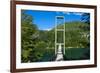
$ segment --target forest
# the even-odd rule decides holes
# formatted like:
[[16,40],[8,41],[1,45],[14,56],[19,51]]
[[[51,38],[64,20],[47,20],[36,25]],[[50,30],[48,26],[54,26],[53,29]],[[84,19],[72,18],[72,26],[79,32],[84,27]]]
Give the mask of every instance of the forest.
[[[34,25],[34,18],[30,15],[26,14],[25,11],[22,11],[21,14],[21,61],[22,63],[39,62],[46,62],[55,61],[56,56],[55,53],[55,28],[52,28],[52,29],[48,31],[44,30],[39,30],[39,29],[35,23]],[[90,20],[89,22],[90,18],[89,13],[84,13],[82,16],[82,17],[81,21],[67,22],[65,24],[65,45],[66,51],[65,49],[66,54],[64,56],[64,60],[81,60],[90,59]],[[57,26],[58,28],[62,28],[64,24],[62,24]],[[60,38],[57,40],[62,41],[62,38]],[[60,37],[61,37],[61,34],[56,35]]]

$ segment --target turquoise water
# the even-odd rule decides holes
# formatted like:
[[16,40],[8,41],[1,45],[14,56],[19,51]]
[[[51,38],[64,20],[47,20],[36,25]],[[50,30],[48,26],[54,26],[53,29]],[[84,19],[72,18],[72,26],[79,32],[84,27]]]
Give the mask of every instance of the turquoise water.
[[[90,49],[88,48],[66,48],[65,51],[65,55],[63,56],[65,61],[72,60],[85,60],[90,59]],[[44,51],[44,54],[42,50],[42,52],[43,54],[39,60],[36,60],[36,62],[46,62],[55,61],[56,58],[55,51],[54,49],[48,49]]]
[[90,59],[90,49],[88,48],[66,48],[65,52],[66,54],[64,56],[64,60],[83,60]]
[[44,51],[43,55],[40,60],[37,60],[37,62],[43,62],[54,61],[55,59],[55,50],[53,49],[48,49]]

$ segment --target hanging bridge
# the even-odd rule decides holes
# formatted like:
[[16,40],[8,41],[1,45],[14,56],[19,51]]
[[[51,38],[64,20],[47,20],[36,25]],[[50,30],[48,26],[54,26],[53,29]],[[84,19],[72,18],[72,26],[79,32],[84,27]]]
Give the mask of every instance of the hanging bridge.
[[[64,57],[63,59],[63,55],[65,54],[65,20],[64,16],[56,16],[55,19],[55,53],[56,57],[55,61],[63,61]],[[59,38],[58,33],[59,32],[64,33],[59,35],[62,35],[62,39],[63,37],[62,42],[57,40],[59,39]],[[57,28],[57,24],[58,25],[61,24],[63,25],[63,28]]]

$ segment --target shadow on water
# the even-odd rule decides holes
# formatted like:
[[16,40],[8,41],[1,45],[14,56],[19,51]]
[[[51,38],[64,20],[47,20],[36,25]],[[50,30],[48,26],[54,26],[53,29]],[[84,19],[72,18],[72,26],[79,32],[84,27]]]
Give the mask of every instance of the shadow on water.
[[66,54],[64,56],[64,60],[85,60],[90,59],[90,49],[88,48],[69,48],[65,50]]

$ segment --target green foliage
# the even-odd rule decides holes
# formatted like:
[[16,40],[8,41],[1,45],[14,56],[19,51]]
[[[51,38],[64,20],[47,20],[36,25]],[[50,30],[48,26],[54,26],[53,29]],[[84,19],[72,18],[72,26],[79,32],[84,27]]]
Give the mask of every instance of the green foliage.
[[[21,17],[22,19],[21,19],[21,43],[22,45],[21,45],[21,48],[22,48],[22,56],[21,57],[22,57],[22,62],[29,62],[34,59],[31,59],[32,57],[31,57],[31,53],[35,52],[36,53],[35,45],[38,40],[38,29],[37,29],[37,26],[35,24],[32,24],[33,18],[29,15],[26,14],[22,11],[22,16]],[[36,57],[37,58],[37,55],[34,54],[33,57]],[[34,42],[33,41],[34,41]],[[35,60],[35,59],[34,60]]]
[[64,32],[62,31],[58,31],[57,34],[57,42],[59,43],[63,43],[64,42],[64,38],[63,35],[64,37]]
[[24,62],[31,62],[46,61],[52,61],[54,56],[55,56],[54,51],[54,43],[51,42],[54,42],[54,39],[51,39],[55,37],[51,37],[52,33],[54,34],[54,32],[51,32],[38,30],[37,26],[34,24],[32,24],[32,23],[34,19],[33,20],[32,16],[25,14],[25,12],[26,11],[22,10],[21,23],[21,49],[22,47],[21,52],[22,52],[21,55],[21,61]]
[[[90,33],[89,35],[90,32],[88,28],[90,26],[88,24],[81,22],[67,22],[69,23],[65,23],[65,45],[66,47],[70,47],[83,48],[89,48],[89,37]],[[59,37],[62,37],[59,39],[58,37],[59,41],[60,39],[62,39],[63,36],[60,36],[63,34],[59,33],[58,36]],[[63,25],[59,25],[58,27],[60,28],[61,27],[62,29]],[[61,42],[63,40],[60,41]]]

